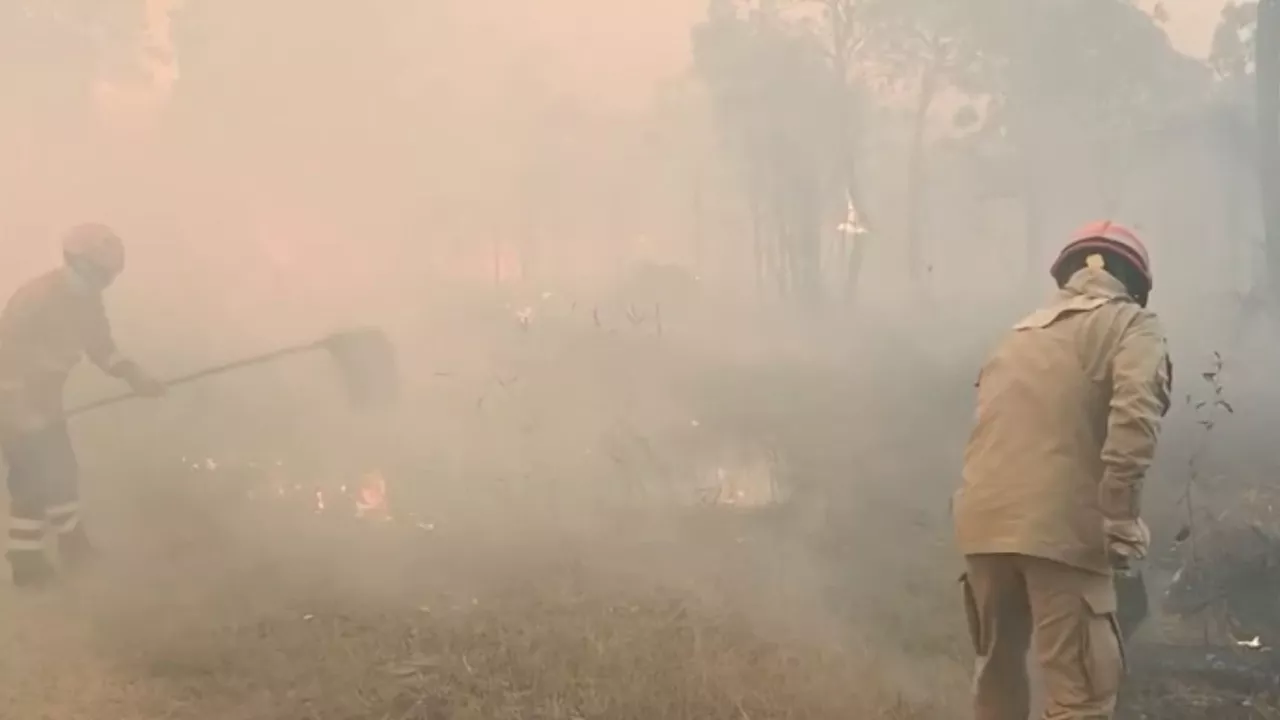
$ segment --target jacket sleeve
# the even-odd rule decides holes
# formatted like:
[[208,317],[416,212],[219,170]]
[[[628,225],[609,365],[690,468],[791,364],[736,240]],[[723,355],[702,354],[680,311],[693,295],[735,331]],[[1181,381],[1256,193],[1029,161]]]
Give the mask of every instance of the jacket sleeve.
[[119,351],[115,343],[111,326],[102,303],[95,303],[89,317],[85,330],[87,334],[85,341],[86,355],[95,365],[108,374],[117,377],[123,377],[128,370],[128,360]]
[[0,335],[6,342],[11,342],[21,334],[24,326],[30,325],[36,309],[41,303],[39,295],[33,292],[30,285],[21,288],[4,304],[3,309],[0,313]]
[[1135,520],[1140,514],[1142,485],[1155,453],[1161,421],[1170,407],[1171,368],[1164,334],[1156,315],[1143,311],[1137,314],[1124,333],[1112,361],[1112,395],[1102,456],[1104,473],[1099,490],[1099,505],[1105,518],[1118,521]]
[[20,309],[17,302],[12,299],[0,310],[0,343],[11,343],[18,332],[19,322],[19,313]]

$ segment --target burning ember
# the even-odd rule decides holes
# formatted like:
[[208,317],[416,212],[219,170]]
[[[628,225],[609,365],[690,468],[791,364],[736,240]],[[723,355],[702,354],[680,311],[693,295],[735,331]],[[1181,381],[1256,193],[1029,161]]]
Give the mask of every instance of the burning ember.
[[388,481],[378,468],[364,473],[353,483],[328,485],[323,483],[299,482],[284,462],[235,464],[221,464],[211,459],[195,462],[183,457],[184,467],[207,480],[222,481],[236,484],[245,483],[241,489],[247,499],[251,501],[269,498],[286,506],[308,510],[317,515],[329,516],[351,514],[359,520],[382,523],[401,521],[425,531],[433,531],[435,526],[412,513],[392,516],[388,500]]
[[384,520],[389,519],[389,510],[387,502],[387,492],[386,481],[381,472],[376,470],[365,474],[361,479],[356,499],[356,515],[360,518],[367,517]]

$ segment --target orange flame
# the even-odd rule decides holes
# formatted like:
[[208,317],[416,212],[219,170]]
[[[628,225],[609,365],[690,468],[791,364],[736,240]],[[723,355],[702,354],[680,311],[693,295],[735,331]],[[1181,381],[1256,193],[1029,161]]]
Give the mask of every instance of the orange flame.
[[356,511],[357,517],[376,517],[384,519],[389,515],[386,480],[380,471],[375,470],[365,474],[361,478],[356,500]]

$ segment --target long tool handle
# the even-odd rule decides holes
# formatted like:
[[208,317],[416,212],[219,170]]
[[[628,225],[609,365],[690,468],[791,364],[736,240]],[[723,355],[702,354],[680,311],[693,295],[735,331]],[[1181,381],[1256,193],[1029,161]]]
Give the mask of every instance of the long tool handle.
[[[261,364],[283,357],[312,351],[323,348],[323,341],[318,343],[314,342],[285,348],[215,366],[164,381],[165,387],[173,387],[249,366]],[[64,411],[63,418],[69,418],[96,409],[130,400],[139,397],[136,393],[131,392],[105,398]]]

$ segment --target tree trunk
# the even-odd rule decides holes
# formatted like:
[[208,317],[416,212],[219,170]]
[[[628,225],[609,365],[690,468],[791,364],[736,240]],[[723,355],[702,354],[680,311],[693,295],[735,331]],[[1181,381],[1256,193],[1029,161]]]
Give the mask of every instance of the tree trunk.
[[794,175],[794,180],[785,184],[784,195],[788,220],[787,226],[793,264],[792,283],[793,299],[797,304],[810,308],[820,305],[824,299],[822,264],[822,220],[826,217],[824,209],[817,200],[823,192],[822,187],[810,179],[804,170]]
[[845,296],[846,302],[852,304],[856,299],[864,256],[864,235],[849,234],[850,249],[847,259],[845,286]]
[[1241,186],[1241,179],[1235,164],[1231,164],[1221,171],[1220,189],[1220,199],[1228,248],[1228,265],[1232,291],[1247,291],[1250,287],[1249,277],[1245,277],[1242,282],[1243,269],[1248,268],[1248,251],[1251,247],[1247,240],[1247,234],[1242,231],[1241,204],[1246,191]]
[[750,199],[750,218],[753,247],[754,273],[754,283],[757,302],[764,302],[764,290],[766,275],[766,263],[760,204],[758,193],[752,192]]
[[519,252],[519,278],[521,282],[527,282],[534,276],[539,248],[539,237],[540,224],[532,206],[527,208],[525,226],[522,231]]
[[1256,36],[1256,69],[1257,115],[1259,158],[1259,179],[1266,247],[1267,283],[1274,293],[1275,286],[1280,277],[1280,202],[1276,202],[1280,195],[1280,0],[1259,0]]
[[1044,212],[1040,190],[1033,174],[1025,174],[1024,179],[1023,197],[1024,201],[1024,227],[1027,270],[1026,284],[1029,291],[1038,286],[1037,278],[1048,271],[1043,259],[1043,251],[1041,247]]
[[851,192],[846,197],[846,211],[845,220],[840,226],[847,252],[844,283],[844,299],[847,305],[852,305],[856,300],[865,253],[865,240],[870,237],[870,231],[860,209],[853,202],[853,196]]
[[[826,5],[831,31],[832,54],[837,96],[835,100],[837,132],[837,145],[834,149],[839,160],[840,182],[846,201],[854,204],[861,217],[864,208],[857,189],[854,128],[853,95],[850,79],[850,69],[857,44],[853,34],[853,26],[849,19],[856,8],[847,0],[827,0]],[[847,304],[855,302],[859,276],[863,266],[862,238],[857,235],[851,235],[852,242],[845,270],[844,298]],[[860,223],[867,225],[864,217]]]
[[502,254],[503,248],[501,231],[495,229],[493,238],[492,251],[492,280],[495,287],[499,287],[502,282]]
[[[796,265],[793,255],[792,237],[781,208],[774,207],[774,221],[773,246],[776,265],[774,269],[779,294],[784,303],[791,302],[795,286],[794,276]],[[777,204],[777,197],[775,193],[775,204]]]
[[698,166],[694,174],[691,202],[691,245],[693,265],[696,273],[700,275],[703,273],[703,268],[705,249],[705,211],[704,188],[704,174],[701,166]]
[[[1025,275],[1023,279],[1024,290],[1030,294],[1039,285],[1038,280],[1046,270],[1043,263],[1042,240],[1041,234],[1044,227],[1044,209],[1038,174],[1039,164],[1038,139],[1034,130],[1033,117],[1018,117],[1012,128],[1018,169],[1017,174],[1024,213],[1023,238],[1024,245]],[[1025,109],[1019,114],[1026,114]]]
[[914,283],[921,281],[923,266],[922,227],[925,211],[925,196],[924,130],[928,115],[937,92],[937,67],[932,65],[922,73],[920,90],[917,100],[910,150],[907,185],[907,215],[906,219],[909,279]]

